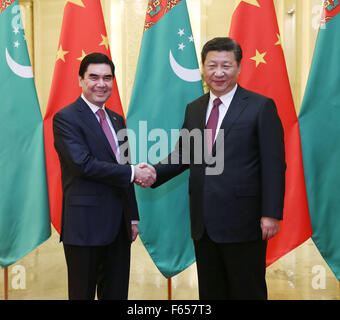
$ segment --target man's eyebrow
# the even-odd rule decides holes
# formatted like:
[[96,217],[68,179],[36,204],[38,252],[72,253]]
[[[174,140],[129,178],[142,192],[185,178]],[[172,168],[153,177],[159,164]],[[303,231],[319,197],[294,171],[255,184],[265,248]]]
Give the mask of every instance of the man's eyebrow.
[[[93,73],[92,73],[87,76],[91,77],[97,77],[100,75]],[[104,75],[104,77],[113,77],[113,75],[111,74],[108,74]]]

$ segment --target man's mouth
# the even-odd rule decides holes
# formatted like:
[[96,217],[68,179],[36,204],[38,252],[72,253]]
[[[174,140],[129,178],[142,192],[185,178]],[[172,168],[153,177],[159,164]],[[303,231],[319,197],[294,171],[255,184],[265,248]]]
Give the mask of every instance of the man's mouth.
[[214,83],[220,86],[221,84],[222,86],[225,82],[225,80],[214,80]]

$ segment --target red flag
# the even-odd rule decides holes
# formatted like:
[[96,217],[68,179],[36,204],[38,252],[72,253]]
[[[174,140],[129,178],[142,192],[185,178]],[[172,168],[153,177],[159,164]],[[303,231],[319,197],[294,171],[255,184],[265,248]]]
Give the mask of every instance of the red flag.
[[310,238],[312,233],[308,207],[302,160],[299,126],[290,87],[274,5],[272,0],[240,0],[233,14],[230,32],[230,37],[237,41],[241,46],[243,51],[243,57],[239,85],[269,97],[275,101],[284,129],[287,170],[286,175],[286,186],[284,208],[284,214],[279,233],[268,242],[267,259],[267,265],[269,265]]
[[[52,125],[52,121],[54,114],[64,107],[76,100],[81,93],[78,80],[78,72],[81,60],[87,54],[94,52],[100,52],[105,54],[111,58],[108,39],[105,26],[100,0],[70,0],[65,3],[64,13],[54,72],[50,94],[46,112],[44,119],[44,130],[45,152],[51,220],[56,230],[60,233],[62,200],[61,178],[60,167],[58,157],[54,147],[54,142]],[[105,105],[124,117],[116,81],[114,78],[114,84],[112,94],[110,98]]]

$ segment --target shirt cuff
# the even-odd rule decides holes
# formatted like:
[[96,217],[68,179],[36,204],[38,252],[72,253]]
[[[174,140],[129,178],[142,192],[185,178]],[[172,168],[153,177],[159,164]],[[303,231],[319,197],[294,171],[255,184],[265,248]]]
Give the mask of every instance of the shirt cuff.
[[130,165],[131,169],[131,177],[130,182],[132,183],[134,180],[134,176],[135,170],[133,165]]

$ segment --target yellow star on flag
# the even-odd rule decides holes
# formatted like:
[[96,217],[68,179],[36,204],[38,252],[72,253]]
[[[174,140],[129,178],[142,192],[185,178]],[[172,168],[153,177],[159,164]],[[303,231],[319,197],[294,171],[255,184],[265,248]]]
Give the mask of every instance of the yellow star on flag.
[[262,63],[266,64],[266,60],[265,62],[264,57],[266,54],[266,52],[260,53],[256,48],[256,55],[253,57],[249,59],[256,61],[254,62],[256,62],[256,66],[257,68],[259,64]]
[[247,3],[251,5],[253,5],[259,7],[260,7],[260,6],[257,0],[236,0],[236,3],[235,8],[237,8],[240,3],[243,2]]
[[61,44],[57,52],[56,62],[57,61],[60,59],[64,62],[65,62],[65,55],[69,53],[69,51],[64,51],[62,47],[62,46]]
[[281,45],[282,47],[282,43],[280,34],[277,34],[278,41],[274,44],[277,45]]
[[87,54],[83,51],[85,50],[82,50],[82,54],[81,57],[77,58],[77,60],[82,61],[86,55]]
[[82,1],[83,0],[66,0],[66,4],[69,2],[77,5],[82,7],[86,7],[85,6]]
[[101,35],[102,39],[102,43],[101,41],[100,45],[104,45],[108,51],[109,44],[108,37],[103,35]]

